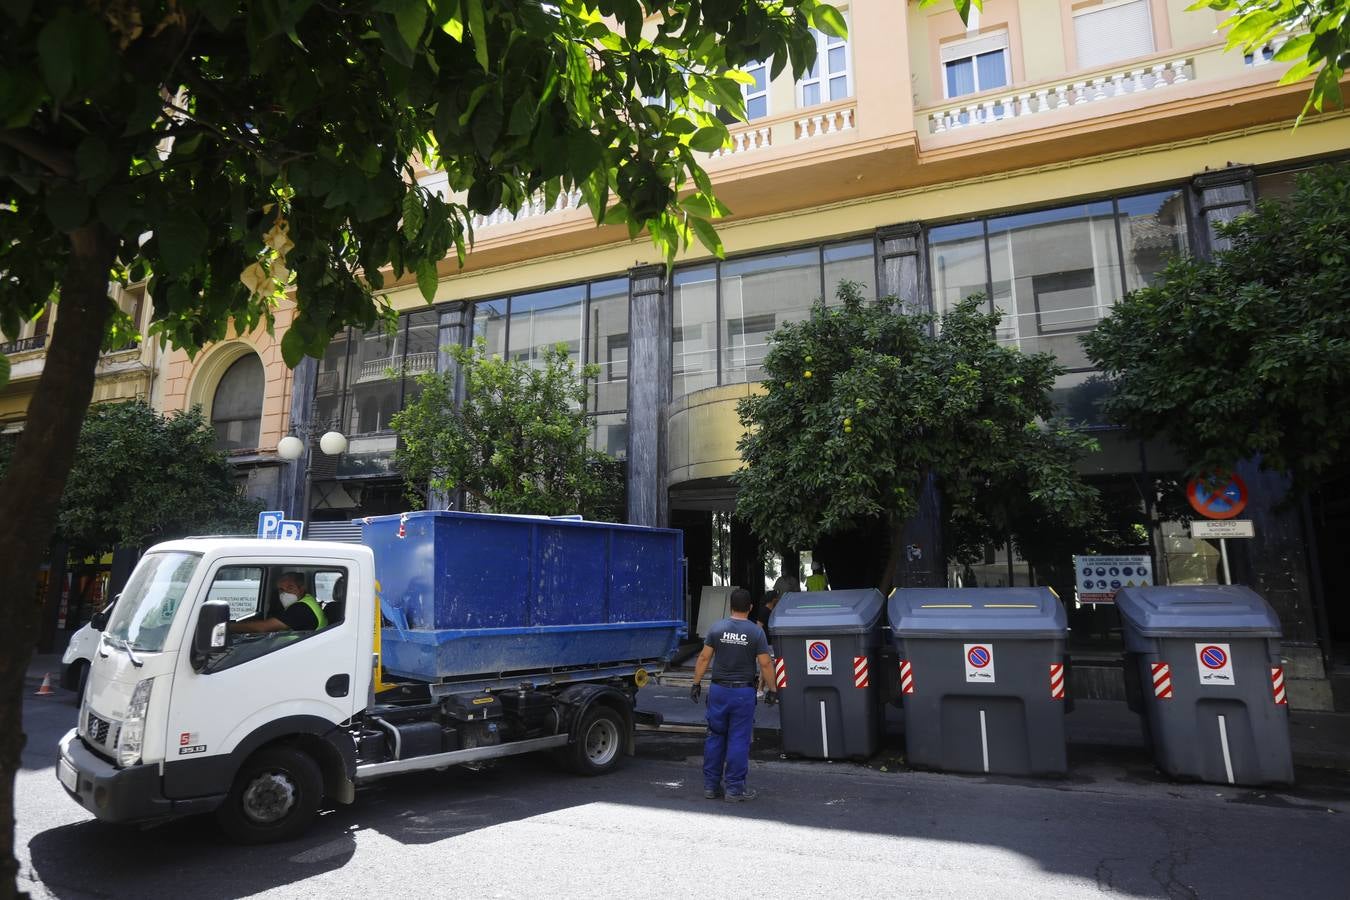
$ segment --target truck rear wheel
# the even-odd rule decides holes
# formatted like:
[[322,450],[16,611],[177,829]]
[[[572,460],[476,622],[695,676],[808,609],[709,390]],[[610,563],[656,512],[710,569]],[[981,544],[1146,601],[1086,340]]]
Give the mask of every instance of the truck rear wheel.
[[322,794],[322,776],[318,766],[307,753],[290,746],[273,746],[255,753],[238,772],[231,790],[224,803],[217,811],[217,819],[228,836],[241,843],[259,843],[289,840],[303,833],[316,818]]
[[576,732],[575,741],[568,747],[570,767],[580,775],[600,775],[618,768],[623,762],[626,724],[623,716],[611,707],[597,703],[588,710]]

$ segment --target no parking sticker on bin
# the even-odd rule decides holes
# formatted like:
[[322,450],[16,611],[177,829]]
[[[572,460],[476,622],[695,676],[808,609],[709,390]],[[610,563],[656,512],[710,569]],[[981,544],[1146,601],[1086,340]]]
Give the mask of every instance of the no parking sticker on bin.
[[992,646],[988,644],[964,644],[966,682],[995,683],[995,671]]
[[829,639],[807,641],[806,652],[807,675],[832,675],[832,660],[830,642]]
[[1196,649],[1199,680],[1202,685],[1222,685],[1233,686],[1235,682],[1229,643],[1196,643]]

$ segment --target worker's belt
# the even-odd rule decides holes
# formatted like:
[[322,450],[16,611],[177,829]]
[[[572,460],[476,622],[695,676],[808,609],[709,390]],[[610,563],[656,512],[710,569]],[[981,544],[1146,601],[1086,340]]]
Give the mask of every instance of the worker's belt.
[[755,683],[747,681],[740,681],[720,679],[712,679],[712,683],[719,686],[727,688],[740,688],[753,687]]

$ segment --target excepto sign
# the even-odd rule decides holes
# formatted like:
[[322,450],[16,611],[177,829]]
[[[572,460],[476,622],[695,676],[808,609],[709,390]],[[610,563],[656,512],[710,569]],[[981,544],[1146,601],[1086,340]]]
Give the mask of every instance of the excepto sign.
[[832,664],[831,641],[826,639],[807,641],[806,652],[806,670],[808,675],[832,675]]
[[994,684],[996,680],[992,644],[964,644],[964,650],[966,682]]
[[1104,603],[1114,603],[1117,591],[1127,587],[1147,587],[1153,584],[1152,560],[1148,555],[1102,556],[1079,555],[1074,557],[1078,601],[1083,604]]
[[1191,536],[1196,539],[1205,538],[1217,539],[1238,538],[1254,538],[1254,524],[1251,520],[1226,519],[1228,520],[1215,520],[1195,521],[1191,522]]
[[1229,643],[1195,643],[1199,681],[1202,686],[1217,685],[1234,686],[1235,680]]
[[1244,481],[1238,475],[1227,475],[1226,479],[1209,482],[1203,478],[1193,478],[1188,481],[1186,491],[1188,500],[1193,509],[1202,515],[1212,519],[1231,519],[1240,514],[1246,507],[1248,500],[1248,491]]
[[258,523],[257,538],[262,539],[287,540],[301,540],[303,536],[304,522],[299,520],[286,520],[284,511],[264,511],[259,514]]

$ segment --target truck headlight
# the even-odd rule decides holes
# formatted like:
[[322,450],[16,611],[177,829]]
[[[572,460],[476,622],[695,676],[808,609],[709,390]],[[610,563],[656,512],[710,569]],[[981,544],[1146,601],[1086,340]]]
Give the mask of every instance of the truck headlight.
[[117,745],[117,755],[118,763],[122,768],[138,764],[142,757],[145,717],[148,707],[153,681],[152,677],[140,681],[135,688],[127,708],[126,717],[121,725]]

